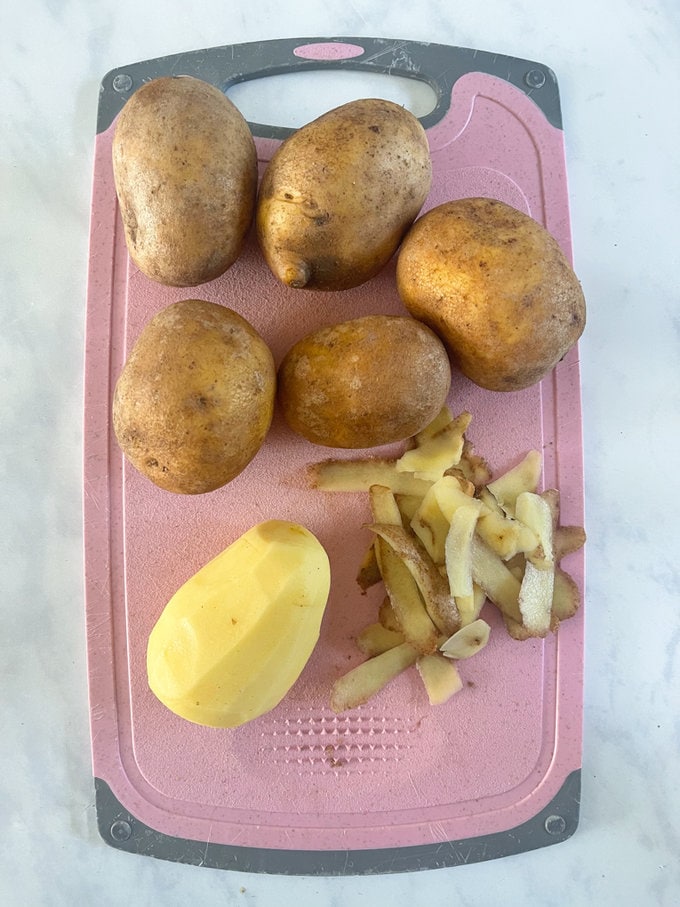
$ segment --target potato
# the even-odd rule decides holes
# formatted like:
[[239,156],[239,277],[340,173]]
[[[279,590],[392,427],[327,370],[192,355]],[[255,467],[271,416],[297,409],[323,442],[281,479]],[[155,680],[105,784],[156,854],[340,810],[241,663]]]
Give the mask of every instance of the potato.
[[235,478],[254,457],[264,440],[272,420],[276,385],[275,365],[270,350],[254,328],[238,314],[221,305],[201,300],[185,300],[170,305],[151,318],[133,348],[117,382],[113,402],[113,426],[119,445],[132,465],[162,489],[185,494],[197,494],[214,490]]
[[367,448],[405,439],[426,426],[439,411],[447,396],[451,378],[448,357],[443,345],[430,329],[409,317],[372,315],[320,329],[297,342],[288,352],[279,369],[279,398],[285,418],[293,430],[314,443],[337,448]]
[[495,391],[517,391],[534,384],[547,374],[577,341],[585,327],[586,307],[580,284],[553,236],[532,218],[497,200],[473,198],[444,203],[426,213],[414,224],[402,244],[397,261],[397,287],[403,302],[414,317],[426,323],[443,339],[456,365],[476,384]]
[[179,716],[193,722],[213,727],[236,727],[271,710],[282,700],[303,670],[317,642],[330,588],[330,568],[327,553],[313,534],[299,524],[271,519],[252,528],[189,579],[170,599],[150,634],[147,650],[147,670],[149,686],[158,699]]
[[403,236],[421,208],[429,192],[432,174],[428,143],[424,129],[414,115],[398,105],[383,99],[361,99],[342,105],[294,132],[278,149],[266,169],[260,189],[256,219],[258,235],[266,261],[276,277],[289,287],[341,291],[364,283],[379,272],[395,252]]
[[112,148],[114,176],[129,253],[136,266],[151,279],[170,286],[194,286],[217,278],[235,262],[253,218],[257,184],[257,161],[254,141],[244,117],[219,89],[194,77],[181,76],[153,79],[134,93],[119,115]]

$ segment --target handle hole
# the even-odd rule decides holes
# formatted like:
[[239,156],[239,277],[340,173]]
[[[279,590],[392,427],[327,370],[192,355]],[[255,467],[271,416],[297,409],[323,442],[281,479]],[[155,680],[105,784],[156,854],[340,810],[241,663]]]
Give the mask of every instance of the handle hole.
[[248,121],[277,127],[298,128],[339,105],[362,98],[375,97],[386,99],[405,107],[418,117],[425,116],[433,111],[438,99],[430,84],[420,79],[346,69],[331,69],[279,74],[252,79],[230,86],[226,93]]

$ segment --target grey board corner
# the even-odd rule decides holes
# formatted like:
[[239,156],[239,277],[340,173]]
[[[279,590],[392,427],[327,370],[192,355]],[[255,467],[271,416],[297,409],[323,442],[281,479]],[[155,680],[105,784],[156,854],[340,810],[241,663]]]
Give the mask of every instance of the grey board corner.
[[[105,132],[130,96],[144,83],[161,76],[190,75],[204,80],[226,91],[233,85],[246,80],[292,72],[334,69],[346,69],[396,75],[425,81],[433,88],[437,99],[435,109],[419,119],[425,128],[433,126],[444,117],[449,107],[452,87],[460,77],[470,72],[482,72],[504,79],[532,98],[552,125],[562,129],[559,89],[556,76],[548,66],[534,61],[467,48],[424,42],[382,38],[337,36],[276,39],[208,48],[134,63],[113,69],[105,75],[100,86],[97,133]],[[359,55],[339,60],[314,60],[296,56],[294,51],[303,45],[324,43],[354,44],[364,49]],[[259,137],[284,139],[293,129],[251,122],[252,133]]]
[[333,876],[397,873],[450,867],[500,858],[529,851],[565,841],[576,831],[579,819],[581,779],[581,770],[576,770],[569,774],[554,799],[531,819],[508,830],[462,840],[410,846],[356,850],[282,850],[219,844],[172,837],[154,830],[133,816],[117,799],[105,781],[95,777],[96,810],[99,830],[104,841],[120,850],[180,863],[246,872],[286,875]]

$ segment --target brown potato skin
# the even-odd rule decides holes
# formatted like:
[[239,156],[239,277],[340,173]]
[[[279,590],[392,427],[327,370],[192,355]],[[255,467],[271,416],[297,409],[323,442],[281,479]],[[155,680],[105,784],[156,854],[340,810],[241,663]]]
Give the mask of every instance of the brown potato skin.
[[261,447],[272,421],[276,390],[275,364],[269,348],[248,321],[224,306],[201,300],[186,300],[174,303],[159,312],[146,325],[130,353],[115,388],[113,403],[113,426],[120,448],[135,468],[162,489],[181,494],[202,494],[223,486],[242,472]]
[[258,199],[256,222],[259,242],[268,265],[276,277],[289,287],[336,291],[364,284],[385,266],[424,203],[431,186],[432,172],[427,135],[417,118],[407,110],[384,99],[362,99],[340,106],[299,129],[278,148],[264,173]]
[[449,361],[444,346],[428,327],[407,316],[371,315],[320,329],[297,342],[284,357],[278,372],[278,399],[288,425],[297,433],[313,443],[329,447],[355,449],[373,447],[408,438],[426,426],[437,414],[447,398],[451,377]]
[[248,124],[233,103],[217,88],[192,76],[162,77],[145,84],[129,98],[118,118],[112,148],[114,179],[130,257],[147,277],[166,285],[188,287],[211,281],[225,272],[236,260],[254,216],[257,182],[257,154]]
[[517,391],[537,383],[558,363],[583,333],[587,309],[580,284],[555,239],[540,224],[527,215],[499,201],[483,198],[471,198],[444,203],[423,215],[412,227],[400,248],[397,264],[397,287],[403,303],[412,315],[430,326],[443,339],[454,362],[468,378],[481,387],[496,391]]

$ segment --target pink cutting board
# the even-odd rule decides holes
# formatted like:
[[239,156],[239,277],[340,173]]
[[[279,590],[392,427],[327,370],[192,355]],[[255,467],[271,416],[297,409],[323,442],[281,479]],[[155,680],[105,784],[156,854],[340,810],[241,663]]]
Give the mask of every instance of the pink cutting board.
[[[353,636],[374,618],[381,590],[359,595],[355,569],[369,541],[366,495],[325,495],[305,485],[306,465],[338,453],[314,446],[291,434],[278,413],[264,447],[237,480],[209,495],[188,497],[162,492],[127,465],[114,440],[110,414],[113,388],[130,348],[150,316],[180,298],[203,298],[227,305],[249,319],[270,346],[277,362],[294,341],[315,327],[371,313],[406,314],[395,291],[394,261],[370,283],[341,294],[287,290],[269,274],[252,235],[239,261],[222,278],[188,291],[163,287],[146,279],[129,261],[113,185],[111,146],[116,114],[133,91],[148,79],[171,72],[197,75],[223,88],[247,78],[303,68],[343,67],[422,78],[436,88],[438,107],[422,121],[428,131],[434,171],[433,187],[424,210],[451,198],[482,195],[498,198],[530,214],[550,230],[571,259],[568,197],[557,82],[545,65],[460,48],[363,38],[317,38],[235,45],[126,66],[107,75],[102,85],[93,185],[85,372],[84,497],[86,608],[93,767],[100,832],[108,843],[125,850],[183,862],[252,871],[311,874],[372,873],[431,868],[489,859],[562,841],[574,833],[578,820],[581,758],[583,609],[545,641],[513,642],[494,608],[487,603],[483,615],[493,628],[487,649],[461,666],[466,688],[444,706],[430,707],[415,669],[403,674],[366,706],[337,716],[328,708],[332,681],[361,660]],[[189,724],[168,711],[148,690],[144,663],[148,635],[168,599],[189,576],[251,526],[269,517],[301,521],[315,533],[330,554],[332,589],[318,646],[299,680],[277,709],[241,728],[220,730]],[[563,524],[583,524],[583,483],[578,352],[575,348],[540,385],[512,395],[484,391],[454,373],[449,406],[474,414],[469,436],[498,474],[534,448],[544,451],[544,486],[560,488]],[[262,171],[286,130],[253,123]],[[584,592],[584,558],[579,552],[563,562]]]

